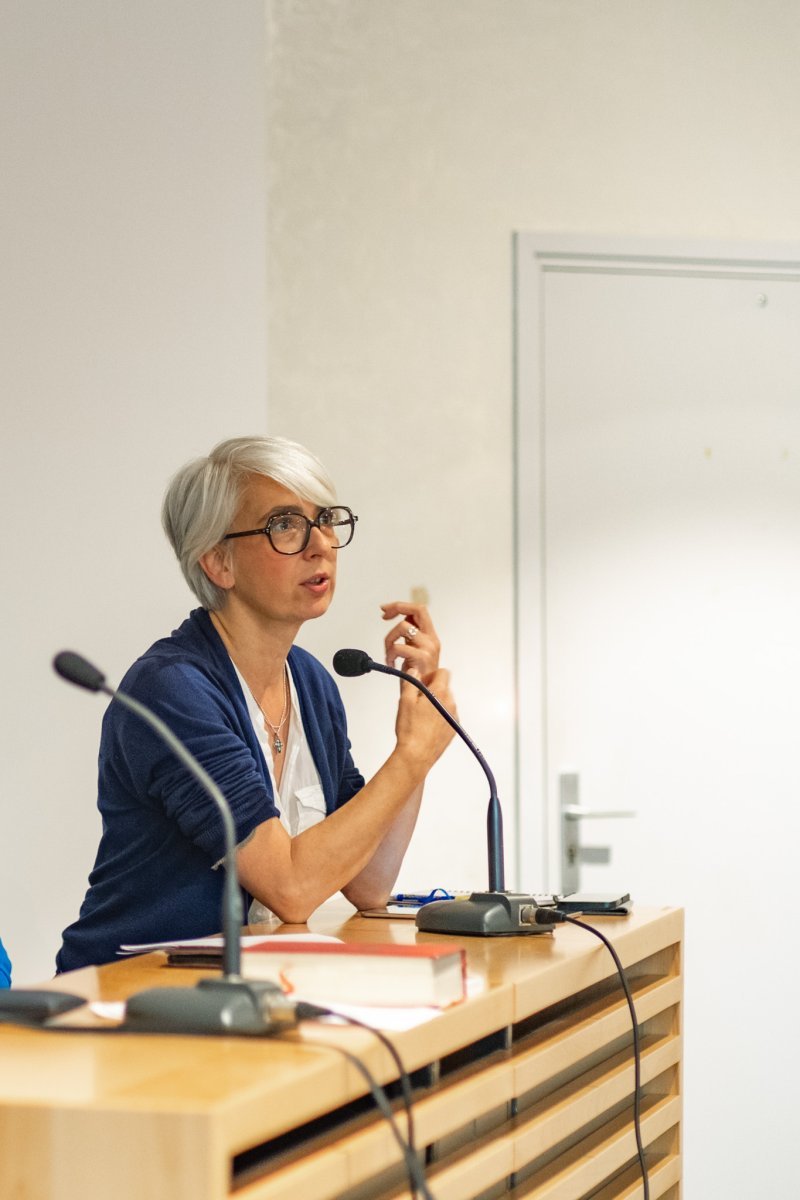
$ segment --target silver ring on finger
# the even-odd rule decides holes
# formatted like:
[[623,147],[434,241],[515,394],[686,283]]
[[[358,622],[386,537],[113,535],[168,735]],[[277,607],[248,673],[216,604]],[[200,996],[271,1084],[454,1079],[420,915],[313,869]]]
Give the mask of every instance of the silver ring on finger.
[[419,631],[417,627],[413,625],[409,625],[406,631],[405,636],[407,640],[413,640],[417,635]]

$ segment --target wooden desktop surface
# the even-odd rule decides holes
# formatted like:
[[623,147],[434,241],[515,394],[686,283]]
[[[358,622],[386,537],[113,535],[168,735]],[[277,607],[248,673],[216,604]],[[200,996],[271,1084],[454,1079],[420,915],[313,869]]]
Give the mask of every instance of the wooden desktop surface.
[[[234,1195],[243,1200],[409,1194],[395,1176],[369,1183],[399,1157],[387,1126],[377,1116],[352,1115],[344,1106],[365,1094],[364,1078],[334,1047],[357,1054],[381,1082],[397,1078],[389,1053],[367,1031],[310,1023],[278,1039],[211,1038],[40,1031],[0,1025],[0,1196],[23,1200],[134,1200],[215,1200]],[[438,1198],[509,1194],[530,1164],[560,1162],[577,1189],[604,1182],[601,1146],[617,1146],[623,1190],[606,1197],[631,1196],[631,1118],[623,1110],[631,1092],[630,1021],[609,953],[591,934],[563,925],[551,934],[490,939],[462,938],[470,974],[481,977],[485,990],[423,1025],[391,1035],[408,1071],[427,1072],[418,1088],[418,1144],[429,1145],[431,1189]],[[682,912],[669,909],[636,909],[627,917],[594,918],[630,971],[645,1039],[644,1078],[651,1091],[645,1109],[660,1186],[651,1196],[678,1197],[680,1182],[680,1032]],[[111,1002],[146,988],[190,984],[207,972],[166,967],[162,952],[62,975],[45,986]],[[316,913],[307,928],[355,942],[450,941],[417,931],[413,921],[366,919],[335,902]],[[341,1113],[341,1131],[316,1136],[305,1148],[281,1150],[275,1139],[330,1113]],[[593,1138],[596,1173],[587,1175],[576,1145]],[[299,927],[254,926],[249,932],[296,933]],[[589,1191],[561,1189],[553,1198],[589,1196]],[[547,1197],[551,1192],[521,1190],[512,1194]],[[471,1055],[472,1066],[458,1066],[458,1054]],[[236,1156],[249,1154],[255,1165],[242,1167]]]

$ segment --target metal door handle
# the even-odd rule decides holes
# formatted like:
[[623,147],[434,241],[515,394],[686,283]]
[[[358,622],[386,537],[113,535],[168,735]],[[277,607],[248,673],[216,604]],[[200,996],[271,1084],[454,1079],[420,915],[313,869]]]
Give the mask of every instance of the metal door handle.
[[632,817],[638,814],[631,810],[593,810],[577,805],[562,805],[561,812],[563,816],[570,819],[597,818],[619,818]]
[[585,819],[630,818],[637,814],[632,810],[596,810],[587,808],[579,803],[579,775],[575,772],[562,772],[559,776],[559,799],[561,826],[561,885],[562,895],[580,891],[580,862],[608,863],[610,859],[610,847],[584,847],[580,845],[579,822]]

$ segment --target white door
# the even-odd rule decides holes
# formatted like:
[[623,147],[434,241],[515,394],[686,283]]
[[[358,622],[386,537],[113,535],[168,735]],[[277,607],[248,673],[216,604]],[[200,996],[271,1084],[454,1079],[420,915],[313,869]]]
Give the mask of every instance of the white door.
[[800,701],[800,266],[795,255],[694,247],[600,246],[525,236],[518,238],[518,490],[520,651],[521,877],[524,887],[559,886],[559,776],[578,774],[581,803],[590,809],[636,811],[634,819],[581,821],[580,836],[587,847],[609,847],[611,861],[581,865],[581,888],[606,891],[629,890],[637,903],[672,903],[686,907],[685,1195],[691,1200],[750,1200],[769,1184],[793,1186],[794,1083],[800,1052],[793,1016],[795,933],[792,904],[800,830]]

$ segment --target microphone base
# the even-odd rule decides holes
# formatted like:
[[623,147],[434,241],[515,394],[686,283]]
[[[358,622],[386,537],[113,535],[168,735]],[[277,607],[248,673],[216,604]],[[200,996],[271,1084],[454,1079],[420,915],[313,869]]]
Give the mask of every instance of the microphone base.
[[184,1034],[204,1036],[268,1036],[280,1033],[297,1025],[296,1006],[275,983],[264,981],[249,981],[236,977],[212,977],[203,979],[193,988],[162,987],[145,990],[130,997],[127,1001],[125,1019],[119,1027],[120,1032],[155,1034]]
[[532,925],[522,918],[523,910],[540,907],[535,897],[530,895],[502,892],[475,892],[468,899],[435,901],[422,905],[416,916],[416,926],[420,931],[445,934],[487,937],[534,935],[551,932],[549,927]]
[[22,1024],[29,1026],[40,1026],[62,1013],[86,1004],[85,997],[63,992],[45,989],[37,990],[31,989],[12,988],[0,990],[0,1023]]

